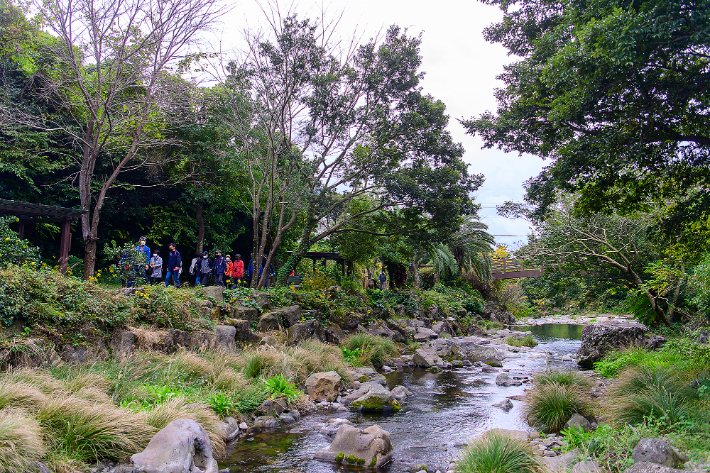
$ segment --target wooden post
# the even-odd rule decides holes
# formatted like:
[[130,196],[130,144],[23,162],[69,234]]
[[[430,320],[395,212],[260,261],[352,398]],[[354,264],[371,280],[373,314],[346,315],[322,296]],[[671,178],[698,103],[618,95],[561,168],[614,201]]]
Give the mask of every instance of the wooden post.
[[69,253],[71,245],[71,230],[70,232],[71,219],[67,218],[62,224],[61,238],[60,247],[60,254],[58,262],[60,269],[62,273],[66,274],[68,270],[68,261]]
[[18,235],[20,240],[24,239],[25,224],[24,221],[20,220],[18,226]]

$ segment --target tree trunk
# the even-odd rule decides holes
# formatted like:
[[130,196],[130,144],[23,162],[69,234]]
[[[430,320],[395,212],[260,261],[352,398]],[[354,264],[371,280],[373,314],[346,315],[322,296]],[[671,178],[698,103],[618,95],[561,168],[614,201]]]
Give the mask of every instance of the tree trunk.
[[419,289],[420,287],[420,275],[418,270],[418,266],[414,260],[411,263],[411,269],[413,277],[413,283],[415,288]]
[[95,267],[96,259],[97,239],[89,235],[89,239],[85,240],[84,259],[84,265],[83,276],[85,280],[89,280],[89,278],[93,276]]
[[203,213],[203,204],[201,201],[196,204],[196,219],[198,227],[198,230],[196,246],[196,253],[201,254],[203,251],[204,247],[205,229],[205,225]]

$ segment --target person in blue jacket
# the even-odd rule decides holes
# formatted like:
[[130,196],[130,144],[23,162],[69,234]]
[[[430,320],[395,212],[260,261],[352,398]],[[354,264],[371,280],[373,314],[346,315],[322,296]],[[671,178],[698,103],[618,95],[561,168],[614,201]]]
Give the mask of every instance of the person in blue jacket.
[[214,275],[215,281],[215,285],[225,287],[225,282],[224,278],[227,268],[226,260],[222,257],[221,250],[215,250],[216,255],[212,265],[212,270]]
[[130,287],[135,286],[136,278],[143,278],[145,285],[148,282],[147,273],[149,266],[151,254],[150,249],[146,244],[146,237],[142,235],[139,239],[139,244],[136,246],[137,256],[136,264],[134,264],[133,269],[134,277],[129,279],[127,286]]
[[167,257],[166,271],[165,286],[168,287],[170,282],[170,278],[172,277],[176,288],[180,288],[180,282],[179,278],[182,264],[181,257],[180,253],[176,249],[175,243],[170,243],[169,247],[169,251]]

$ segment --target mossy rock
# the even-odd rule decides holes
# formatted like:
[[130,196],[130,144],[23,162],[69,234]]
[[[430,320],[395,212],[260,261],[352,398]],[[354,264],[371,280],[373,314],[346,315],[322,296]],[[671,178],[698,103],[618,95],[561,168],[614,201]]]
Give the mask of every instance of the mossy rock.
[[344,459],[345,456],[343,452],[340,452],[335,456],[334,461],[338,463],[342,463]]
[[365,459],[354,455],[348,455],[344,457],[345,461],[345,462],[350,464],[362,466],[365,464]]

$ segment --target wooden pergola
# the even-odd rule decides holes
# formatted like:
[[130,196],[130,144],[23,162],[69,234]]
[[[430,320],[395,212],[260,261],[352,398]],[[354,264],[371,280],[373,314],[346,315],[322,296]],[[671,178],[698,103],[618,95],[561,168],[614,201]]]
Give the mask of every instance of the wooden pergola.
[[25,224],[42,223],[57,223],[61,224],[61,229],[60,252],[58,263],[60,269],[63,273],[67,273],[67,266],[71,242],[71,233],[70,228],[71,222],[80,219],[87,211],[79,209],[67,208],[63,207],[0,199],[0,214],[11,215],[17,216],[19,220],[18,233],[20,239],[24,239]]

